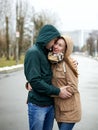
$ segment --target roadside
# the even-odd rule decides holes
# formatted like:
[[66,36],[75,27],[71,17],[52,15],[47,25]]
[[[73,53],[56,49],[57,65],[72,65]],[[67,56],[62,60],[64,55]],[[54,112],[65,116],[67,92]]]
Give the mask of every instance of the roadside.
[[23,64],[18,64],[20,65],[15,65],[8,67],[9,66],[5,67],[1,67],[0,70],[0,74],[10,73],[16,71],[23,69],[24,65],[23,67]]
[[0,79],[8,77],[11,75],[13,75],[13,73],[18,71],[23,70],[24,67],[23,64],[18,64],[20,65],[15,65],[8,67],[1,67],[0,70]]
[[[0,74],[6,74],[10,73],[21,70],[25,67],[24,66],[23,64],[19,64],[17,65],[10,66],[4,67],[0,67]],[[76,55],[86,56],[90,58],[94,59],[98,61],[98,57],[94,57],[84,54],[86,53],[82,53],[78,52],[80,53],[77,52],[72,54],[73,56]]]

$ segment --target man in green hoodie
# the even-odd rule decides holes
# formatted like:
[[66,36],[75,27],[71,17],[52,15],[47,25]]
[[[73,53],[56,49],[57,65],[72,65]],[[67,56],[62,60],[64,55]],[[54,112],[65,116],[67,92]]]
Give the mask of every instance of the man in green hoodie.
[[30,84],[33,89],[32,90],[28,92],[28,106],[29,124],[29,129],[32,130],[52,130],[53,126],[54,118],[54,106],[53,97],[50,96],[52,95],[56,95],[62,98],[65,98],[72,95],[68,92],[67,92],[65,88],[60,89],[55,86],[53,86],[51,80],[52,80],[52,76],[51,65],[47,58],[49,50],[53,45],[55,41],[60,35],[59,31],[52,25],[46,25],[41,28],[41,29],[36,40],[36,43],[29,49],[28,50],[25,57],[24,66],[24,72],[27,80]]

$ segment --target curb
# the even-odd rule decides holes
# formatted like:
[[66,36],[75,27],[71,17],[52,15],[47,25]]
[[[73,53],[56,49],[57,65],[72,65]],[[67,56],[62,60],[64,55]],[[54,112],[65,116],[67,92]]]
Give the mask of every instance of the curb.
[[9,73],[16,71],[21,70],[24,68],[23,64],[18,64],[20,65],[14,65],[10,67],[9,66],[0,68],[0,74],[4,74]]

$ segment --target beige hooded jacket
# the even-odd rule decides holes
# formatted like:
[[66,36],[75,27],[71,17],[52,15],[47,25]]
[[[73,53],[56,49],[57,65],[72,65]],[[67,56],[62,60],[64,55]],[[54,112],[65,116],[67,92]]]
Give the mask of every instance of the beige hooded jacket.
[[[63,122],[74,123],[80,121],[81,117],[81,109],[80,94],[78,90],[78,79],[74,74],[73,72],[65,61],[64,60],[56,64],[53,64],[52,67],[53,73],[53,77],[52,81],[53,85],[60,87],[67,85],[71,86],[73,91],[73,93],[72,97],[66,99],[62,99],[58,97],[54,97],[55,105],[55,117],[57,122]],[[66,36],[64,37],[67,45],[67,49],[65,53],[65,57],[69,58],[71,63],[72,65],[73,63],[70,57],[71,54],[73,49],[73,44],[72,39],[68,36]]]

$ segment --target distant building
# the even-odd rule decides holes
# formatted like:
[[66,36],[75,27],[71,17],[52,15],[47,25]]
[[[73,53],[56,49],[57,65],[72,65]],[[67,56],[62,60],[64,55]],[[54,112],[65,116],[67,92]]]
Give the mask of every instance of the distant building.
[[74,45],[79,47],[80,49],[85,43],[86,45],[86,41],[89,36],[89,33],[93,31],[91,30],[76,30],[72,31],[69,31],[65,32],[67,31],[63,32],[62,33],[62,34],[66,34],[71,36],[74,42]]

